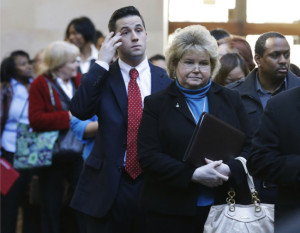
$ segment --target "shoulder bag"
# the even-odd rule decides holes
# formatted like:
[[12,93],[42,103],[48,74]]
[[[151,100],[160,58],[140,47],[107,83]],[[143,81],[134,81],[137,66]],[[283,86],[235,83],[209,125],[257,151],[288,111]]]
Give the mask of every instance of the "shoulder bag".
[[[77,140],[71,128],[67,129],[69,130],[59,131],[59,136],[55,144],[53,151],[53,159],[56,161],[63,162],[67,162],[74,159],[75,158],[81,157],[83,148],[83,145],[81,141]],[[59,85],[54,85],[56,84],[51,83],[52,86],[58,93],[59,94],[63,109],[65,110],[69,110],[69,105],[71,101],[69,97],[67,96]],[[74,93],[75,91],[75,87],[73,82],[72,83]]]
[[228,192],[228,196],[226,200],[227,204],[219,205],[212,205],[209,214],[204,227],[204,233],[270,233],[274,232],[274,204],[266,204],[260,203],[260,200],[258,198],[258,194],[254,186],[253,178],[248,172],[246,165],[246,159],[242,157],[237,157],[236,159],[240,160],[244,168],[247,175],[247,180],[251,195],[253,204],[249,205],[245,205],[235,204],[235,199],[234,201],[235,193],[233,189]]
[[[59,131],[51,131],[37,132],[33,131],[29,124],[20,123],[20,119],[28,103],[28,99],[24,105],[20,116],[17,125],[17,133],[16,148],[16,152],[14,156],[13,167],[17,169],[26,169],[43,167],[52,165],[52,154],[54,146],[59,134]],[[52,105],[55,110],[55,101],[53,95],[53,91],[51,86],[48,82]]]

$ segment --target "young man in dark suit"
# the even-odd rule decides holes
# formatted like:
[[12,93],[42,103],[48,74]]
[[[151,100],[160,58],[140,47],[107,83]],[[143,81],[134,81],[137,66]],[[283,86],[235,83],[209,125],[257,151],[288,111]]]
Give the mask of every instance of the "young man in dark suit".
[[[139,196],[143,181],[143,176],[137,160],[136,137],[142,111],[144,97],[167,87],[171,81],[164,70],[149,63],[145,54],[147,35],[143,18],[135,7],[130,6],[119,9],[113,13],[109,22],[109,29],[110,33],[105,39],[99,52],[99,57],[86,76],[82,78],[82,83],[71,104],[71,113],[83,121],[97,114],[99,127],[95,143],[91,153],[87,159],[71,204],[72,207],[85,214],[87,221],[87,233],[115,233],[144,232],[144,215],[139,205]],[[117,51],[119,59],[110,66],[109,65]]]
[[[281,227],[286,230],[281,232],[292,232],[287,230],[291,223],[287,224],[296,214],[300,215],[300,148],[299,144],[300,140],[300,86],[279,94],[275,97],[269,100],[262,118],[259,129],[256,134],[253,140],[253,147],[249,158],[247,164],[250,172],[254,177],[265,180],[278,185],[278,200],[275,206],[275,232]],[[294,219],[294,224],[300,219]],[[298,222],[298,231],[292,231],[299,232],[300,227]]]

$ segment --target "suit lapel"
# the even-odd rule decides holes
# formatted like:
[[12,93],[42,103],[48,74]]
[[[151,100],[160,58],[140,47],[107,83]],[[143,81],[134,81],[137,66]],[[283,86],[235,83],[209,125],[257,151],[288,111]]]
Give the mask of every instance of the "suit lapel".
[[149,62],[150,69],[151,75],[151,94],[155,93],[161,90],[162,90],[163,80],[163,78],[166,74],[162,72],[162,71],[158,69]]
[[109,79],[112,90],[116,98],[118,104],[121,110],[122,116],[125,118],[123,119],[127,119],[128,98],[127,96],[126,89],[122,75],[117,61],[111,66],[110,70],[110,74],[111,72]]

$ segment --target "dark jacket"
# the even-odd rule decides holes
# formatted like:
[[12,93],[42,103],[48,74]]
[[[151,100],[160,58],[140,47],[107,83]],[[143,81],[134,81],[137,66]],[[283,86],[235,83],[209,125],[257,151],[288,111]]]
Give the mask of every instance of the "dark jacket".
[[[238,91],[241,97],[244,104],[250,120],[251,121],[252,129],[255,131],[258,127],[261,117],[263,113],[263,107],[261,103],[260,99],[257,93],[256,86],[256,77],[258,69],[256,67],[245,79],[245,80],[238,81],[230,84],[226,86],[227,88]],[[291,72],[289,70],[287,77],[287,84],[286,88],[287,90],[297,86],[300,86],[300,79]]]
[[[245,80],[232,83],[226,86],[230,89],[238,91],[241,97],[244,104],[250,120],[253,132],[254,134],[258,128],[263,112],[263,107],[257,92],[256,82],[256,78],[258,69],[256,67],[246,78]],[[265,180],[261,180],[254,179],[256,188],[258,192],[259,197],[262,202],[271,203],[275,203],[277,198],[276,188],[274,185],[264,181]],[[286,90],[290,89],[297,86],[300,86],[300,79],[296,77],[293,73],[289,71],[287,75],[287,81]]]
[[[189,215],[196,215],[198,190],[199,185],[191,182],[192,176],[196,168],[182,162],[183,157],[196,125],[193,117],[186,102],[185,98],[174,82],[165,90],[145,98],[144,110],[138,136],[138,149],[139,161],[145,176],[145,182],[143,194],[143,202],[146,208],[153,211],[166,214]],[[220,119],[245,132],[247,136],[243,149],[240,155],[247,158],[250,147],[249,123],[247,119],[247,114],[238,93],[229,90],[213,82],[207,94],[209,112]],[[232,160],[228,162],[232,175],[231,184],[238,185],[244,182],[244,171],[240,162],[236,160]],[[226,192],[229,187],[224,187],[224,189],[217,189],[217,202],[225,202],[226,196]]]
[[[72,114],[82,120],[88,119],[96,114],[98,117],[98,133],[96,137],[94,146],[86,161],[70,206],[77,210],[94,217],[103,217],[109,212],[116,197],[122,172],[127,139],[128,99],[125,86],[118,62],[114,62],[108,71],[97,64],[92,65],[90,71],[82,78],[82,82],[78,90],[72,100],[71,107]],[[151,93],[154,93],[167,87],[171,81],[164,70],[149,63],[151,74]]]
[[251,151],[251,155],[247,163],[250,172],[254,177],[267,180],[278,185],[278,204],[290,204],[291,208],[297,208],[300,212],[300,125],[300,86],[291,90],[279,94],[268,101],[259,129],[253,139],[253,147]]

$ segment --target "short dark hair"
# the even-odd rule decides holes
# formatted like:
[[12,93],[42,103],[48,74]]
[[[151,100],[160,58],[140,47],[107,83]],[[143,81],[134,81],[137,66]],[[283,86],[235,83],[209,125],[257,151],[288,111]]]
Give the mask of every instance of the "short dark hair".
[[212,29],[210,32],[211,35],[217,40],[224,39],[222,38],[230,37],[230,33],[226,30],[222,28],[214,28],[216,29]]
[[68,25],[66,31],[66,38],[68,38],[70,34],[69,31],[71,25],[74,25],[75,30],[79,33],[82,34],[83,37],[86,42],[94,42],[96,31],[95,27],[92,21],[87,17],[83,16],[83,17],[76,18],[71,21]]
[[165,56],[164,56],[160,54],[158,54],[151,56],[149,59],[150,63],[151,62],[158,60],[164,60],[165,62]]
[[10,81],[12,77],[14,77],[16,73],[16,69],[15,58],[18,56],[23,56],[27,57],[30,62],[30,58],[28,53],[22,50],[16,50],[11,53],[9,57],[4,58],[1,63],[1,82],[8,82]]
[[146,28],[145,25],[143,17],[141,15],[137,9],[133,6],[126,6],[128,7],[124,7],[117,10],[113,13],[109,21],[108,28],[110,33],[111,32],[115,32],[116,28],[116,21],[121,18],[123,18],[127,16],[133,16],[135,15],[140,17],[142,21],[144,28]]
[[266,49],[266,40],[270,38],[279,38],[286,39],[285,36],[277,32],[267,32],[261,35],[260,35],[255,44],[255,54],[257,54],[262,57]]

